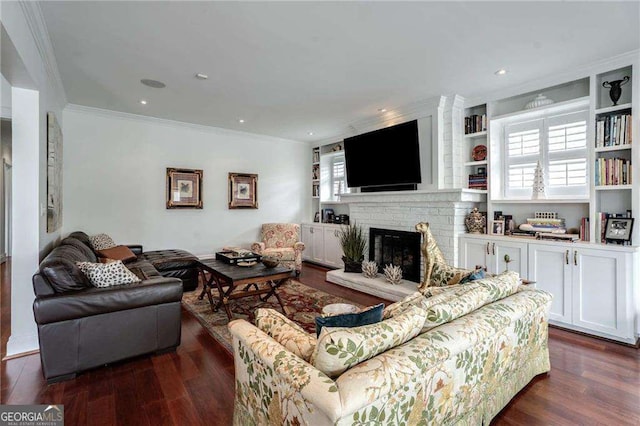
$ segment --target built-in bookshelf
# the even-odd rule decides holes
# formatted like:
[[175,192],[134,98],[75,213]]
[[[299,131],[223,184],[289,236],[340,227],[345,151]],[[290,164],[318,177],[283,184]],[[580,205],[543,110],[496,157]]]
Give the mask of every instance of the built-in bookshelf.
[[320,147],[313,147],[312,150],[311,181],[312,185],[312,211],[315,219],[315,213],[320,211],[319,199],[320,201]]
[[464,110],[464,139],[463,143],[464,167],[464,184],[466,188],[481,191],[486,193],[487,189],[488,163],[488,150],[487,146],[488,122],[487,108],[486,104],[469,107]]
[[[602,236],[607,217],[622,218],[638,216],[640,209],[640,187],[637,182],[639,150],[633,134],[638,132],[638,118],[634,111],[634,105],[639,97],[632,83],[638,81],[634,68],[637,64],[630,60],[628,65],[611,69],[601,66],[586,76],[581,76],[571,81],[502,99],[488,100],[483,104],[478,104],[479,99],[464,108],[462,165],[469,180],[464,185],[468,188],[483,181],[477,175],[477,169],[486,170],[487,200],[486,210],[488,222],[494,218],[494,213],[500,213],[513,218],[518,225],[537,212],[557,212],[559,216],[566,219],[566,227],[580,233],[582,240],[592,243],[603,243]],[[505,170],[504,146],[505,126],[514,121],[535,120],[545,114],[564,115],[581,108],[587,118],[587,192],[582,195],[555,197],[535,200],[525,199],[509,199],[504,190]],[[610,95],[610,85],[602,83],[625,79],[617,105],[613,105]],[[479,161],[472,157],[473,149],[479,145],[487,145],[487,158]],[[640,245],[640,223],[635,223],[632,244]],[[529,104],[540,94],[553,101],[542,105]],[[482,125],[484,121],[481,117],[486,114],[486,130]]]

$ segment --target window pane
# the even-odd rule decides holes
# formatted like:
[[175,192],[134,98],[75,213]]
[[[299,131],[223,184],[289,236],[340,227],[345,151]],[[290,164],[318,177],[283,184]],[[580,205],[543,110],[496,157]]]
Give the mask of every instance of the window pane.
[[587,172],[586,167],[586,159],[575,159],[571,160],[551,161],[549,164],[549,177],[548,182],[549,186],[586,186],[586,176]]
[[507,140],[507,153],[508,157],[514,157],[526,155],[534,155],[539,153],[540,141],[538,129],[509,133]]
[[536,164],[532,163],[528,163],[528,164],[510,165],[508,171],[507,182],[508,188],[512,189],[521,188],[530,188],[533,184],[533,180]]
[[586,148],[586,121],[582,120],[560,125],[550,126],[548,135],[549,139],[549,152],[554,152]]

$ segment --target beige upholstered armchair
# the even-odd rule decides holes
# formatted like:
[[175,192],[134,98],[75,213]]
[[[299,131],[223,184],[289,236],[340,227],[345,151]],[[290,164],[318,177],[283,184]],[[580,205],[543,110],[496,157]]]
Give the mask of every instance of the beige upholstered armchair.
[[253,243],[251,247],[252,251],[261,255],[274,257],[279,259],[282,265],[295,269],[296,275],[300,274],[302,263],[302,252],[305,248],[304,243],[300,242],[300,225],[296,224],[270,223],[262,224],[262,241]]

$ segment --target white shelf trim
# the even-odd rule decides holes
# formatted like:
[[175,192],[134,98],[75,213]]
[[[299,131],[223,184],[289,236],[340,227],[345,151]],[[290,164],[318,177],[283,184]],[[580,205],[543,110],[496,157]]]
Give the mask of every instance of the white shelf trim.
[[632,144],[626,144],[624,145],[609,146],[603,147],[597,147],[595,148],[595,152],[607,152],[616,151],[631,150],[632,148]]
[[611,190],[627,190],[632,189],[633,185],[602,185],[598,186],[594,186],[596,191]]
[[560,112],[578,105],[587,107],[590,102],[590,95],[565,101],[530,109],[516,111],[489,118],[491,123],[496,121],[514,117],[523,117],[527,115],[537,116],[551,112]]
[[467,134],[464,135],[464,138],[469,139],[473,138],[477,138],[485,136],[487,136],[487,132],[486,130],[484,131]]
[[508,200],[492,199],[492,203],[499,204],[589,204],[590,200],[587,198],[574,199],[568,198],[563,199],[539,199],[535,200],[525,199],[512,199]]
[[622,104],[614,106],[596,109],[594,114],[601,114],[613,112],[621,110],[624,110],[632,108],[632,104],[630,103],[624,103],[626,104]]
[[475,161],[465,162],[464,165],[466,167],[474,166],[478,166],[487,165],[489,161],[485,160],[481,160],[483,161]]

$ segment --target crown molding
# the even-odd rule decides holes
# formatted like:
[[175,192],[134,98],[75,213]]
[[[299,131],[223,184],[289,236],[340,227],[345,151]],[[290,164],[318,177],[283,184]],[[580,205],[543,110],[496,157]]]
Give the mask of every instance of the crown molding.
[[225,134],[235,136],[241,135],[265,142],[293,143],[308,146],[309,142],[281,138],[273,136],[247,132],[224,128],[179,121],[149,116],[111,110],[68,103],[64,109],[64,112],[72,112],[86,114],[108,118],[113,118],[140,123],[143,122],[167,127],[188,129],[204,133]]
[[63,106],[67,104],[67,99],[66,94],[59,71],[53,48],[42,10],[38,2],[21,0],[19,3],[41,58],[44,64],[47,77],[57,96],[62,102]]

